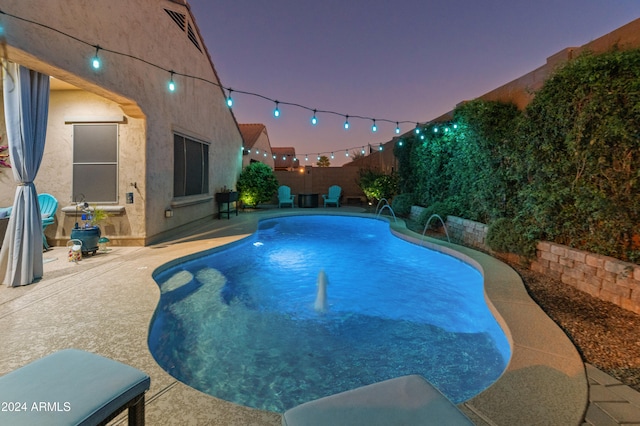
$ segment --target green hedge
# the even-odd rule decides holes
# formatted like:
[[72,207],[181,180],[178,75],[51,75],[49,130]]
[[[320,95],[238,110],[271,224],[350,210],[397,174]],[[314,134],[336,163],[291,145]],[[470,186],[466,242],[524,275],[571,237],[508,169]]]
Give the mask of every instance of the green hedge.
[[558,69],[547,81],[524,111],[518,111],[515,105],[477,100],[463,104],[454,110],[454,119],[447,123],[433,123],[422,128],[394,149],[400,164],[399,173],[401,191],[413,193],[422,206],[444,205],[449,213],[489,224],[494,246],[530,255],[537,240],[547,240],[633,262],[640,260],[640,50],[608,52],[600,55],[584,54]]

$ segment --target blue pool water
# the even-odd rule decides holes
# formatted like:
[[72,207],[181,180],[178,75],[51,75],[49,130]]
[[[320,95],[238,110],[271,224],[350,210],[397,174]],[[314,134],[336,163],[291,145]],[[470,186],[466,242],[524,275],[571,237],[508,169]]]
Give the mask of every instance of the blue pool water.
[[[505,369],[510,355],[510,348],[505,336],[484,302],[482,275],[462,261],[405,241],[392,235],[387,222],[368,218],[337,216],[292,216],[261,221],[257,232],[247,239],[162,271],[154,276],[161,289],[161,297],[149,334],[149,346],[158,363],[174,377],[208,394],[243,405],[280,412],[307,401],[379,381],[408,374],[421,374],[456,403],[469,399],[493,383]],[[328,279],[326,313],[314,310],[317,277],[322,269]]]

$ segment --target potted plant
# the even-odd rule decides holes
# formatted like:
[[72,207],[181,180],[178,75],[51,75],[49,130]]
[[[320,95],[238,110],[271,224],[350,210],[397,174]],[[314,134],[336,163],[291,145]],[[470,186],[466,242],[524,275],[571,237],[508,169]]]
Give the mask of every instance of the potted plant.
[[86,202],[82,206],[83,215],[82,213],[82,224],[77,223],[71,232],[71,239],[76,239],[82,241],[82,253],[87,255],[90,251],[93,255],[98,251],[101,234],[101,230],[98,225],[103,221],[107,219],[108,215],[105,210],[98,207],[99,206],[90,207]]

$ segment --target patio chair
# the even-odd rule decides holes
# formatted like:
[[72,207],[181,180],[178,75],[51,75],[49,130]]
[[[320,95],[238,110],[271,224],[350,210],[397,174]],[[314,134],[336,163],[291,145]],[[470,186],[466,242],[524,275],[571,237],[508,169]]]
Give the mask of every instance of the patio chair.
[[55,214],[58,206],[58,202],[56,198],[49,194],[43,193],[38,195],[38,200],[40,207],[41,214],[42,218],[43,244],[44,249],[47,250],[50,248],[47,242],[46,237],[44,232],[46,227],[54,223],[55,218]]
[[332,185],[334,186],[329,187],[328,194],[323,194],[322,196],[324,200],[324,207],[327,207],[327,204],[335,204],[337,208],[338,206],[339,208],[339,200],[341,195],[341,191],[342,191],[341,187],[336,185]]
[[284,205],[288,205],[289,203],[293,209],[294,205],[294,195],[291,194],[291,188],[285,185],[281,185],[278,190],[278,194],[279,208],[280,208]]

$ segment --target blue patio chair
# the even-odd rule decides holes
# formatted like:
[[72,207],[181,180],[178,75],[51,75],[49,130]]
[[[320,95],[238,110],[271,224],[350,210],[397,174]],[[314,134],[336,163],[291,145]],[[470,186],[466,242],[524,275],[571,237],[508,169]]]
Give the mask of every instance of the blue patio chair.
[[337,208],[338,206],[339,208],[339,201],[341,194],[341,187],[336,185],[329,187],[328,194],[323,194],[322,196],[324,200],[324,207],[327,207],[327,204],[335,204]]
[[39,202],[42,220],[43,232],[43,246],[46,251],[50,248],[47,242],[46,237],[44,232],[46,227],[54,223],[55,218],[55,214],[58,206],[58,202],[56,198],[49,194],[44,193],[38,195],[38,202]]
[[283,204],[286,205],[290,204],[293,209],[294,205],[294,195],[291,194],[291,188],[285,185],[281,185],[278,190],[278,194],[279,208],[283,206]]

